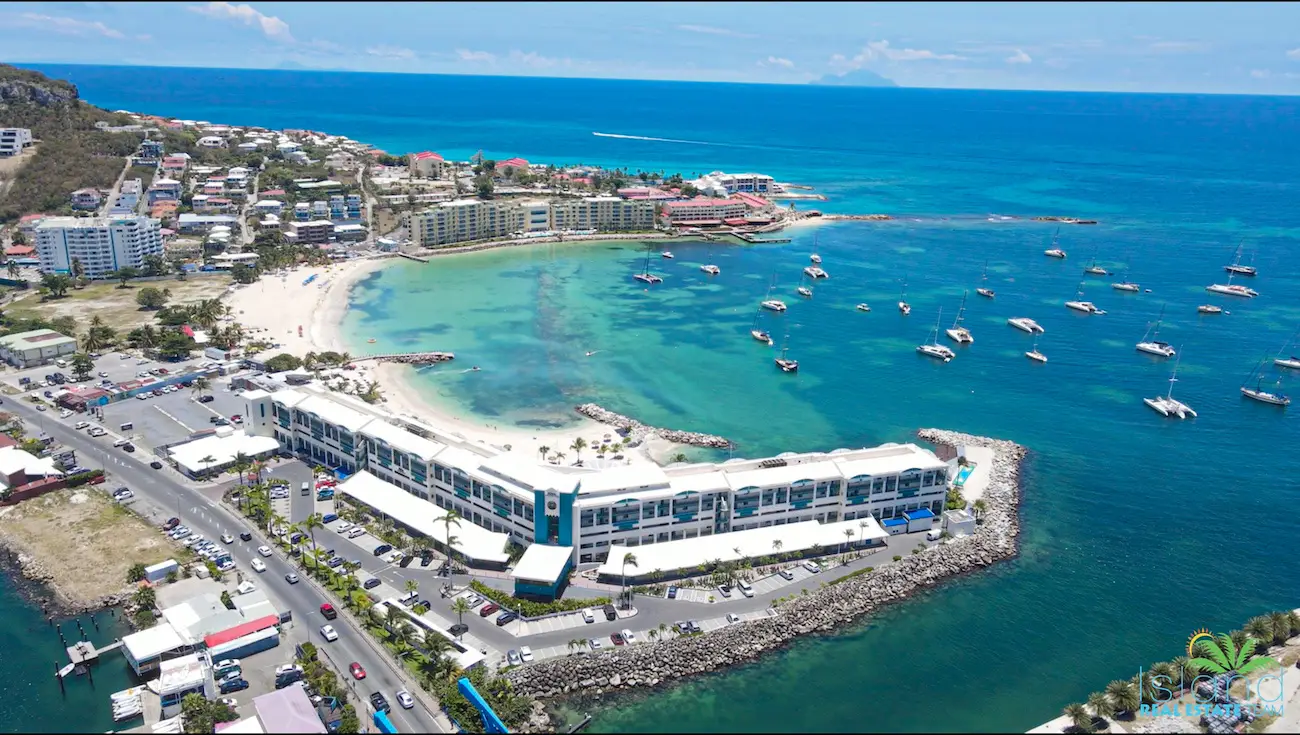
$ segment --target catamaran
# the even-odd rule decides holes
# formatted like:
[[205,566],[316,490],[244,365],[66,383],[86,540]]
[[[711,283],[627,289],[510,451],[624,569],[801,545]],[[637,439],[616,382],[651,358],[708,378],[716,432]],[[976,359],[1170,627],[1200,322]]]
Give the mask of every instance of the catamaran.
[[1177,380],[1176,376],[1179,362],[1177,359],[1169,381],[1169,389],[1165,397],[1143,398],[1144,403],[1154,410],[1166,417],[1176,417],[1184,420],[1187,416],[1196,417],[1197,413],[1186,404],[1171,397],[1174,384]]
[[961,344],[972,344],[974,340],[968,329],[962,325],[967,293],[963,292],[963,299],[957,316],[951,328],[945,330],[948,337]]
[[1291,401],[1289,397],[1279,391],[1281,377],[1277,380],[1273,391],[1265,390],[1261,387],[1263,376],[1260,372],[1263,362],[1255,369],[1256,385],[1253,389],[1245,385],[1241,386],[1240,391],[1243,396],[1260,402],[1284,407],[1289,405]]
[[647,249],[645,262],[642,272],[634,275],[634,279],[649,284],[655,284],[664,282],[662,278],[649,272],[650,251]]
[[1082,300],[1083,296],[1084,283],[1082,280],[1079,285],[1077,293],[1078,299],[1064,303],[1068,308],[1085,313],[1098,315],[1102,315],[1106,313],[1091,302]]
[[798,360],[787,359],[789,331],[787,327],[780,356],[774,360],[777,367],[784,372],[789,373],[797,372],[798,368]]
[[921,354],[939,359],[946,363],[955,357],[955,353],[948,347],[938,344],[937,339],[937,335],[942,315],[942,309],[940,309],[939,314],[934,327],[931,331],[931,337],[930,341],[917,347],[916,351]]
[[1044,251],[1045,256],[1063,259],[1067,257],[1066,251],[1058,247],[1059,227],[1053,237],[1051,243],[1052,247]]
[[978,295],[991,299],[995,297],[995,293],[993,290],[986,287],[987,279],[987,261],[986,259],[981,278],[981,286],[976,289]]
[[1007,320],[1008,324],[1023,331],[1033,334],[1042,334],[1046,330],[1038,324],[1035,320],[1023,317],[1014,317]]
[[1242,253],[1242,245],[1240,242],[1232,264],[1224,266],[1224,270],[1232,274],[1234,274],[1253,277],[1257,275],[1256,268],[1252,265],[1240,265]]
[[1235,274],[1230,273],[1227,284],[1212,284],[1205,289],[1210,292],[1247,298],[1253,298],[1259,295],[1258,292],[1248,287],[1231,283]]
[[1168,343],[1158,340],[1160,326],[1163,320],[1164,306],[1163,306],[1158,320],[1153,325],[1149,324],[1142,340],[1136,346],[1136,350],[1167,358],[1175,355],[1176,351]]
[[[709,275],[718,275],[720,272],[720,268],[716,265],[709,263],[700,266],[700,270]],[[711,260],[711,245],[706,255]]]
[[1047,358],[1043,353],[1038,350],[1038,341],[1037,334],[1035,334],[1034,342],[1030,351],[1025,352],[1025,356],[1030,359],[1038,362],[1045,363],[1049,360]]
[[813,279],[829,278],[829,277],[827,272],[818,266],[808,266],[803,269],[804,274]]

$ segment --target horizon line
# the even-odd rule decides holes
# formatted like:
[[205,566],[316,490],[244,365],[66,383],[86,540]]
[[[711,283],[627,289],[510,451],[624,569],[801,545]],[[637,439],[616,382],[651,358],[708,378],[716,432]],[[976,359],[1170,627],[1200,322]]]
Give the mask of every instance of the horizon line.
[[1269,93],[1190,91],[1079,89],[1037,89],[994,87],[957,87],[905,85],[889,79],[895,86],[820,84],[815,83],[831,74],[801,82],[769,82],[600,77],[435,72],[377,71],[327,68],[221,67],[193,65],[135,64],[119,64],[52,61],[0,61],[14,67],[53,66],[156,69],[201,69],[214,71],[300,73],[458,77],[616,82],[671,83],[680,84],[802,87],[867,90],[985,91],[1058,94],[1087,94],[1195,96],[1268,97],[1298,97],[1300,92],[1273,92]]

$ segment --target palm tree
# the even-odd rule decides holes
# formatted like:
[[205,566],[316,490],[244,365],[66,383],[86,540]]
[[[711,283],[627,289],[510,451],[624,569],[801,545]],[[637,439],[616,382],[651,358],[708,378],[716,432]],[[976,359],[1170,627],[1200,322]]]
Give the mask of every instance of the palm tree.
[[1072,703],[1063,708],[1063,715],[1069,719],[1074,727],[1079,731],[1086,732],[1090,730],[1091,726],[1092,718],[1083,704],[1077,703]]
[[575,451],[576,460],[581,462],[581,451],[588,446],[586,441],[581,437],[576,437],[569,448]]
[[627,599],[626,569],[629,564],[634,567],[638,567],[637,557],[632,552],[626,552],[621,560],[622,566],[622,589],[620,595],[621,599],[626,599],[627,607],[631,608],[631,599]]
[[1259,641],[1257,653],[1264,653],[1275,638],[1273,619],[1266,615],[1251,617],[1243,629],[1246,633]]
[[310,536],[313,549],[317,548],[314,538],[314,530],[320,528],[324,528],[322,515],[318,513],[313,513],[306,518],[301,524],[300,530],[305,530]]
[[1286,612],[1277,611],[1269,614],[1268,617],[1272,625],[1273,631],[1273,635],[1272,644],[1279,645],[1284,644],[1291,636],[1290,614]]
[[1152,686],[1164,687],[1172,690],[1178,688],[1179,684],[1179,672],[1171,662],[1159,662],[1154,664],[1150,667],[1151,681]]
[[1277,661],[1265,656],[1256,656],[1258,641],[1252,637],[1248,637],[1239,644],[1229,635],[1220,635],[1212,642],[1203,640],[1198,643],[1197,650],[1198,655],[1189,662],[1200,666],[1202,671],[1212,674],[1219,674],[1231,672],[1244,676],[1263,668],[1277,665]]
[[407,616],[405,612],[395,605],[388,604],[384,606],[385,627],[391,637],[396,638],[401,627],[406,624]]
[[550,451],[550,446],[543,445],[538,447],[538,450],[544,462]]
[[204,473],[205,475],[209,474],[210,467],[217,461],[216,458],[211,455],[206,455],[198,461],[204,465]]
[[404,588],[408,594],[413,593],[418,591],[419,586],[419,582],[417,580],[409,579],[405,581]]
[[659,640],[660,634],[657,628],[647,631],[647,637],[651,640]]
[[566,455],[564,452],[557,452],[553,455],[557,462],[562,463]]
[[972,505],[975,517],[978,523],[979,518],[983,515],[987,508],[986,502],[982,499],[977,499]]
[[1107,685],[1104,692],[1116,713],[1130,715],[1138,709],[1141,703],[1141,694],[1130,680],[1114,680]]
[[436,522],[442,522],[444,526],[444,536],[445,544],[444,548],[446,559],[444,563],[444,567],[450,575],[452,552],[452,544],[455,538],[451,533],[450,529],[453,524],[459,529],[462,516],[455,509],[447,511],[443,518]]
[[70,263],[70,274],[74,280],[80,281],[85,276],[85,268],[80,258],[73,258]]
[[268,526],[267,530],[270,534],[273,528],[282,527],[288,522],[286,518],[276,513],[271,513],[268,519]]
[[846,539],[846,546],[851,547],[852,543],[852,539],[855,533],[854,529],[848,528],[850,529],[844,529],[843,533]]
[[780,539],[774,539],[772,542],[772,546],[775,553],[779,555],[784,545]]
[[7,272],[11,279],[17,279],[20,274],[20,269],[15,260],[9,260],[7,263]]
[[566,643],[569,653],[571,654],[577,649],[581,648],[584,644],[583,640],[574,638],[576,639],[571,639]]
[[668,632],[669,628],[668,624],[661,622],[656,628],[661,638]]
[[463,624],[463,615],[473,609],[464,598],[458,598],[451,604],[451,610],[458,615],[458,623]]
[[1113,716],[1114,710],[1107,696],[1102,692],[1094,692],[1087,697],[1087,706],[1096,717],[1105,719]]
[[196,394],[200,397],[204,394],[204,392],[210,389],[210,381],[205,377],[199,377],[194,380],[191,388],[192,392]]
[[238,473],[241,486],[244,485],[246,469],[247,471],[252,464],[248,456],[242,452],[237,452],[231,467]]

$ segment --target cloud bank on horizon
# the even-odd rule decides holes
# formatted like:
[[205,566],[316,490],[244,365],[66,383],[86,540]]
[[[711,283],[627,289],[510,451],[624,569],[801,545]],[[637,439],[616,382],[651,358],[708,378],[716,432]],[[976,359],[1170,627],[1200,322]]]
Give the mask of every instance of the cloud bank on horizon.
[[1020,89],[1300,94],[1300,5],[1281,3],[1192,3],[1080,4],[985,2],[955,4],[814,2],[790,4],[586,3],[297,4],[217,2],[112,3],[8,3],[0,9],[0,45],[7,60],[21,62],[314,69],[390,72],[616,78],[797,84],[883,80],[902,86]]

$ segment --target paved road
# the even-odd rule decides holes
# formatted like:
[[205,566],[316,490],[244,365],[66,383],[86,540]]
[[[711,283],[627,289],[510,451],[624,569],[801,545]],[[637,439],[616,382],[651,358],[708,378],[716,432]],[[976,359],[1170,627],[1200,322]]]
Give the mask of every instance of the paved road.
[[[111,484],[126,484],[136,493],[135,510],[159,522],[178,512],[183,522],[197,534],[215,540],[225,531],[237,536],[241,530],[255,530],[246,521],[221,505],[219,498],[211,499],[198,489],[182,483],[172,470],[152,470],[147,463],[152,457],[142,452],[131,454],[112,449],[110,442],[93,439],[72,429],[70,425],[15,398],[4,401],[4,408],[22,417],[29,426],[39,426],[60,443],[77,450],[80,462],[86,466],[101,466],[112,475]],[[341,637],[334,643],[325,643],[316,632],[324,622],[318,608],[330,598],[308,581],[290,585],[284,575],[298,569],[277,552],[264,560],[268,570],[259,576],[251,571],[250,561],[257,557],[255,547],[265,542],[256,532],[251,543],[238,540],[230,546],[232,555],[246,577],[254,580],[293,612],[295,623],[292,637],[306,639],[309,635],[339,668],[342,679],[358,694],[358,710],[365,718],[371,712],[367,698],[372,691],[382,691],[391,703],[397,690],[407,687],[399,680],[394,663],[385,655],[380,655],[365,639],[366,634],[342,616],[332,622]],[[389,716],[403,732],[450,732],[442,717],[436,717],[417,699],[417,708],[408,711],[395,706]],[[345,668],[353,661],[360,662],[368,674],[364,681],[354,681]]]

